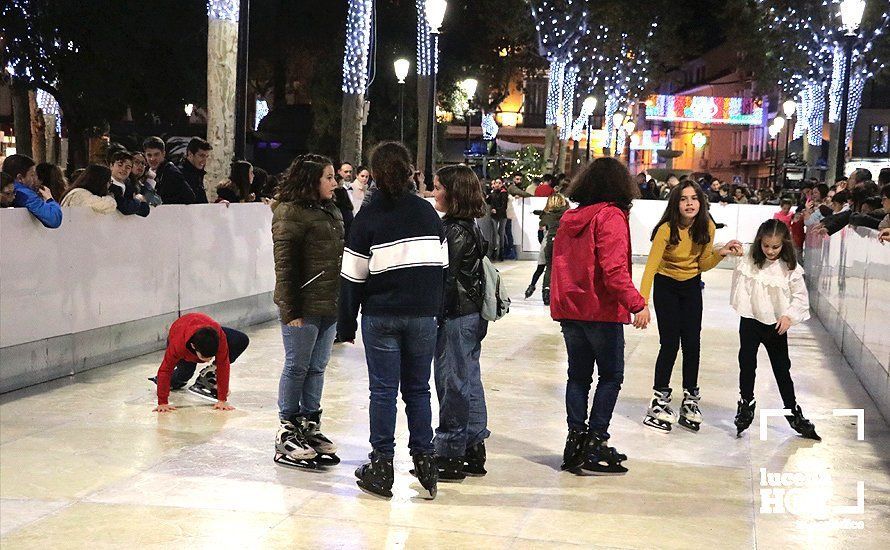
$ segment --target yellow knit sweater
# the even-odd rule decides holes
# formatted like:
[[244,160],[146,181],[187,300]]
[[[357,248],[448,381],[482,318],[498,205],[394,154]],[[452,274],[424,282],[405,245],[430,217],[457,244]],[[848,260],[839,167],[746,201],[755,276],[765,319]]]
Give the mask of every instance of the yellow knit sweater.
[[680,281],[688,280],[703,272],[711,269],[720,263],[723,258],[713,246],[715,232],[716,228],[713,222],[709,222],[709,242],[703,245],[695,244],[689,234],[689,228],[678,228],[680,240],[677,245],[670,245],[670,223],[663,223],[658,229],[653,240],[641,284],[640,292],[648,303],[654,277],[658,273]]

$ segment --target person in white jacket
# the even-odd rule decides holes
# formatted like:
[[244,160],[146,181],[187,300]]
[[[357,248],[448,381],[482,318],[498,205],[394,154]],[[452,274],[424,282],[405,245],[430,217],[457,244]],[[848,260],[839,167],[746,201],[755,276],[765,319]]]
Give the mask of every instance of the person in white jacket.
[[772,218],[761,225],[748,254],[741,259],[733,275],[730,303],[741,317],[739,328],[740,348],[738,356],[740,395],[735,421],[738,436],[753,422],[755,405],[754,390],[758,350],[761,344],[766,348],[784,406],[791,414],[785,416],[793,429],[806,438],[821,440],[810,421],[805,418],[796,400],[793,382],[791,378],[787,332],[790,327],[809,319],[808,293],[803,276],[803,270],[796,258],[790,231],[784,222]]
[[117,204],[114,196],[109,194],[109,187],[111,179],[111,172],[109,168],[101,165],[94,164],[88,166],[62,198],[60,205],[64,207],[91,207],[96,213],[109,214],[117,211]]

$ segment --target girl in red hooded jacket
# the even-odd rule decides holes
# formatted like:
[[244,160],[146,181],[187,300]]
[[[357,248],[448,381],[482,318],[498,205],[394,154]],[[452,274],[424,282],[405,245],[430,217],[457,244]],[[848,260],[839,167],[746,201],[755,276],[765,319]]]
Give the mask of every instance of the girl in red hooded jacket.
[[[568,378],[565,397],[568,423],[568,433],[561,469],[579,473],[582,469],[594,474],[623,474],[628,470],[620,463],[628,458],[608,445],[608,429],[624,375],[624,342],[623,325],[631,322],[631,313],[635,328],[646,328],[649,318],[646,302],[634,286],[631,277],[631,247],[628,212],[639,191],[625,166],[614,158],[602,157],[591,162],[570,187],[570,199],[580,205],[564,214],[553,245],[551,293],[551,316],[560,323],[568,354]],[[598,369],[598,380],[592,406],[588,411],[588,397],[592,383],[594,362]]]

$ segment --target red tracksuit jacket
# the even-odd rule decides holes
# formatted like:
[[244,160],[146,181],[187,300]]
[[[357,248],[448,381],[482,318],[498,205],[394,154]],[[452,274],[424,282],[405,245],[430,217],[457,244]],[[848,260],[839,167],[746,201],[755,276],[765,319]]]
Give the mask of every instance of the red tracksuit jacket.
[[179,361],[200,362],[196,354],[187,348],[186,344],[196,331],[205,327],[212,327],[216,330],[219,337],[219,345],[215,356],[216,366],[218,401],[226,401],[227,396],[230,370],[229,353],[226,337],[219,324],[210,317],[200,313],[185,314],[172,324],[169,332],[167,349],[157,375],[157,388],[158,404],[167,404],[170,391],[171,376],[176,365]]
[[645,300],[634,286],[631,277],[631,247],[628,213],[612,203],[596,203],[568,211],[563,215],[554,243],[552,262],[551,301],[551,316],[555,321],[568,320],[631,323],[631,314],[645,309]]

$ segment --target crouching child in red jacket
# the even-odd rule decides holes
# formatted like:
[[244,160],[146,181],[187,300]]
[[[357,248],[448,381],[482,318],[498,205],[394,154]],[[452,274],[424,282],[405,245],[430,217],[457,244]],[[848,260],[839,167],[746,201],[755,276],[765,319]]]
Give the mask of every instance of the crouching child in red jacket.
[[[644,299],[633,284],[631,276],[631,246],[628,212],[639,191],[625,166],[614,158],[604,157],[593,161],[570,186],[569,197],[580,206],[565,213],[554,241],[551,290],[551,317],[561,325],[568,356],[568,377],[565,397],[567,414],[568,432],[561,469],[578,474],[617,475],[626,473],[628,469],[621,464],[627,457],[607,445],[609,437],[608,429],[624,376],[624,324],[630,323],[633,312],[633,326],[643,329],[648,325],[649,315]],[[599,373],[592,405],[588,413],[588,399],[593,379],[594,363]]]
[[221,326],[209,316],[199,313],[185,314],[172,324],[169,332],[166,352],[156,378],[151,378],[157,385],[158,406],[152,411],[157,412],[166,412],[176,410],[168,401],[170,390],[182,389],[186,386],[196,370],[197,363],[211,363],[202,370],[193,385],[189,387],[188,391],[203,398],[215,401],[213,409],[224,410],[234,410],[227,402],[230,366],[243,352],[249,344],[249,339],[246,334],[230,328]]

